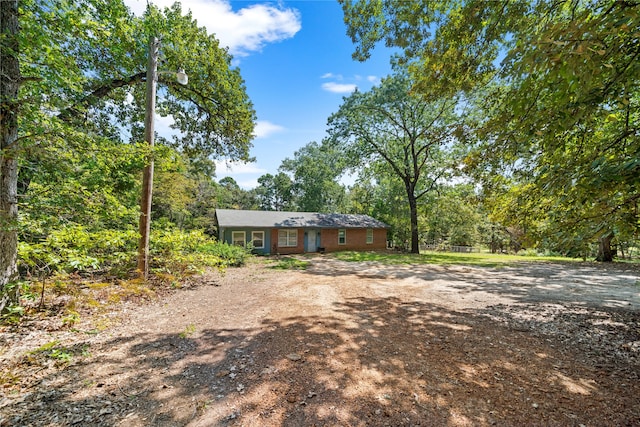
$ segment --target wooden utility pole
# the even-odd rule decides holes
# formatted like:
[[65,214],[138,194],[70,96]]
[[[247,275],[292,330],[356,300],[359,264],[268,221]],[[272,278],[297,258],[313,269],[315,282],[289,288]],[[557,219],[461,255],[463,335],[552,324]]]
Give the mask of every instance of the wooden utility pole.
[[155,37],[151,37],[149,43],[147,74],[145,121],[145,140],[149,146],[149,150],[145,168],[144,167],[140,211],[140,215],[139,226],[140,238],[138,250],[138,260],[137,267],[141,278],[147,279],[149,270],[149,248],[153,181],[154,165],[153,151],[154,141],[154,122],[156,98],[157,72],[157,67],[159,47],[159,40]]

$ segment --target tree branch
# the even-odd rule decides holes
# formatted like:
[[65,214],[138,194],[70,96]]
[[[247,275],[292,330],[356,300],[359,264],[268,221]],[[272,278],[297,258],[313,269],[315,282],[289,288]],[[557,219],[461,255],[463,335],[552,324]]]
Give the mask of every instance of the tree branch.
[[76,104],[61,111],[58,117],[62,120],[67,122],[81,114],[87,108],[98,100],[103,98],[116,89],[125,86],[131,86],[142,81],[146,76],[146,70],[123,79],[115,79],[95,89],[89,94],[83,98]]

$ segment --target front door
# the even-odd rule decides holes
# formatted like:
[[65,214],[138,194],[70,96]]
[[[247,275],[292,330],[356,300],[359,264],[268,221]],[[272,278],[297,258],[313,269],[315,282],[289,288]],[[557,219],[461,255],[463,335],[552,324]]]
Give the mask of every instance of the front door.
[[316,252],[317,250],[317,234],[316,230],[308,230],[307,235],[307,252]]

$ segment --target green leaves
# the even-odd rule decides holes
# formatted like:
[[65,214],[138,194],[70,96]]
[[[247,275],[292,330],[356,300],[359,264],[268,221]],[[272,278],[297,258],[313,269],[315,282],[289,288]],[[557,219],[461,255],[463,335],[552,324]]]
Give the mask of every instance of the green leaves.
[[[343,174],[345,166],[344,159],[344,153],[327,143],[320,144],[314,141],[309,143],[294,153],[293,158],[288,158],[282,161],[279,171],[291,173],[293,178],[290,190],[293,194],[297,210],[311,212],[339,212],[345,195],[345,188],[336,181]],[[281,176],[282,184],[286,188],[287,181]]]
[[172,115],[177,133],[171,142],[184,151],[246,160],[251,146],[255,114],[238,69],[231,66],[231,57],[204,28],[199,28],[189,13],[184,15],[178,3],[162,11],[151,5],[142,19],[134,17],[121,1],[78,0],[68,1],[50,0],[44,3],[28,1],[22,3],[21,61],[22,75],[36,78],[25,80],[21,92],[23,103],[21,128],[25,142],[44,133],[62,135],[69,130],[84,132],[87,136],[98,135],[128,142],[141,142],[138,134],[144,111],[144,85],[148,37],[150,33],[161,39],[161,71],[175,71],[183,67],[190,76],[189,86],[181,86],[161,74],[157,112]]
[[[548,244],[572,241],[583,251],[585,241],[597,238],[603,231],[614,230],[619,239],[628,239],[640,232],[637,205],[640,194],[640,176],[637,162],[640,142],[638,138],[640,97],[640,12],[634,2],[560,1],[537,0],[528,2],[442,1],[405,2],[394,0],[379,0],[377,8],[356,9],[364,2],[342,2],[348,30],[362,52],[367,53],[379,40],[403,49],[404,57],[398,62],[405,64],[414,81],[413,90],[428,100],[447,94],[466,93],[467,104],[475,108],[475,136],[478,141],[477,153],[469,156],[466,164],[473,167],[476,176],[482,176],[487,189],[500,187],[507,193],[491,192],[497,206],[510,201],[515,203],[508,216],[516,218],[533,237],[542,229]],[[504,174],[508,185],[496,187],[496,174]],[[538,201],[538,207],[530,202],[518,205],[523,198],[529,201]],[[524,218],[537,218],[535,227]]]
[[355,170],[362,170],[373,164],[381,170],[382,174],[402,183],[410,209],[412,252],[418,252],[417,200],[434,189],[453,169],[454,163],[449,154],[457,141],[455,136],[459,128],[455,109],[455,98],[442,97],[433,102],[410,93],[412,82],[406,74],[397,68],[397,74],[384,79],[380,85],[365,93],[355,92],[345,99],[338,112],[328,119],[328,145],[344,154],[346,164]]
[[[21,83],[18,99],[11,107],[17,122],[18,138],[14,148],[20,163],[19,188],[21,259],[29,268],[74,269],[94,268],[122,261],[127,250],[112,250],[113,260],[86,237],[110,243],[113,230],[128,234],[136,222],[140,175],[150,149],[142,142],[142,125],[145,109],[144,82],[146,78],[147,44],[150,34],[161,39],[161,71],[175,71],[183,67],[189,75],[189,84],[184,87],[161,75],[158,92],[157,112],[173,118],[175,133],[167,142],[172,148],[160,147],[153,153],[158,163],[158,205],[166,223],[174,222],[181,226],[211,226],[210,212],[214,199],[213,169],[203,159],[219,156],[248,161],[253,134],[255,114],[239,70],[231,65],[232,58],[204,28],[198,27],[190,13],[184,14],[178,3],[162,11],[151,4],[142,18],[134,16],[121,0],[26,0],[20,2],[18,48],[11,47],[19,56]],[[15,271],[15,249],[1,255],[2,271]],[[181,159],[183,155],[194,158],[192,163],[185,159],[180,170],[173,168],[172,156]],[[16,199],[15,194],[1,194],[0,200]],[[16,188],[15,174],[11,174],[11,187]],[[10,47],[1,39],[3,51]]]
[[47,275],[53,272],[62,271],[66,272],[104,269],[107,270],[112,267],[122,268],[121,263],[127,263],[132,261],[138,238],[136,230],[119,231],[115,230],[103,230],[92,232],[79,225],[74,225],[50,232],[45,239],[39,242],[19,242],[19,255],[22,266],[34,276]]

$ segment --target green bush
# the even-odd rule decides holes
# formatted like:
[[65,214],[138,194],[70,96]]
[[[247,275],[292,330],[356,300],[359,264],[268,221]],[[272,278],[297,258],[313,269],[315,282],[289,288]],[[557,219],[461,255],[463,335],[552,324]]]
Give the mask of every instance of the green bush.
[[103,230],[90,232],[80,225],[72,225],[59,230],[54,230],[40,242],[19,242],[19,258],[21,267],[31,274],[40,276],[59,271],[69,272],[74,271],[84,271],[107,270],[133,261],[138,238],[135,230]]
[[[106,272],[120,276],[122,272],[134,271],[139,236],[137,230],[114,230],[108,229],[90,232],[80,225],[73,225],[53,231],[42,240],[37,242],[19,242],[19,258],[22,271],[37,277],[46,277],[57,272],[76,272],[97,271]],[[150,254],[152,267],[173,273],[192,273],[201,271],[203,267],[217,267],[238,266],[243,265],[249,253],[248,249],[217,242],[201,230],[185,231],[173,229],[153,230],[150,241]]]
[[240,266],[244,264],[250,251],[246,248],[220,243],[208,237],[201,231],[184,232],[176,230],[170,232],[166,231],[160,233],[152,245],[155,265],[167,272],[187,274],[200,272],[203,267],[213,267],[223,269],[230,266]]
[[150,252],[154,255],[168,255],[174,253],[183,253],[196,252],[201,245],[213,241],[201,230],[183,231],[175,229],[152,230],[150,241]]
[[230,245],[224,242],[211,241],[207,243],[203,244],[198,247],[198,252],[199,252],[215,256],[225,261],[225,264],[229,266],[240,266],[244,264],[248,255],[251,253],[251,249],[234,245]]

